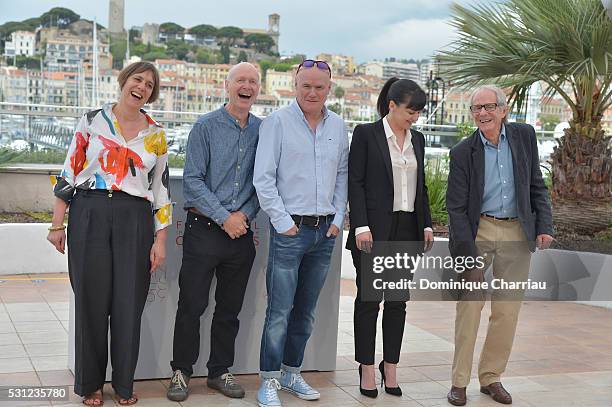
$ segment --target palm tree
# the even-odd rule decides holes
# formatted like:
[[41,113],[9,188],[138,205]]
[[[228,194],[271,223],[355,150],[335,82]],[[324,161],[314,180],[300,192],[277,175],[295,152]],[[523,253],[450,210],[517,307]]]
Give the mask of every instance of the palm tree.
[[450,23],[458,30],[458,37],[448,49],[439,52],[437,58],[446,75],[455,85],[471,87],[492,82],[510,90],[510,102],[519,110],[523,107],[530,85],[539,81],[547,85],[546,95],[558,94],[573,111],[569,126],[552,154],[552,196],[555,224],[559,231],[590,233],[609,227],[612,222],[612,173],[611,138],[601,127],[602,116],[612,103],[612,22],[600,0],[510,0],[498,4],[483,4],[467,7],[456,4],[452,5],[453,17]]
[[341,86],[336,86],[335,90],[334,91],[334,96],[339,100],[340,108],[340,116],[344,115],[343,114],[344,101],[345,91]]

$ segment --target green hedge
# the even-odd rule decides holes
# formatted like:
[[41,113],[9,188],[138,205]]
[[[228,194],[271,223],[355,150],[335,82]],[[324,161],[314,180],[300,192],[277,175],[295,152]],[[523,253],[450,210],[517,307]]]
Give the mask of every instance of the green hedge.
[[425,168],[425,175],[431,214],[433,223],[446,225],[448,221],[448,215],[445,202],[446,198],[447,181],[448,175],[445,169],[448,158],[434,158],[432,159],[428,159]]
[[[66,157],[66,152],[62,150],[21,151],[14,150],[7,148],[2,148],[0,151],[0,166],[18,163],[31,164],[63,164]],[[183,155],[169,154],[169,166],[172,168],[183,168],[185,160]]]

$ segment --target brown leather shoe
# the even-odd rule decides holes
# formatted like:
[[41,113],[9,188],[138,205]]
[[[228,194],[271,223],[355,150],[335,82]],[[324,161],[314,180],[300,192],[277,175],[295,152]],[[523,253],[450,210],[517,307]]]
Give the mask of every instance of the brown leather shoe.
[[512,404],[512,398],[509,392],[506,391],[500,382],[496,382],[486,386],[481,386],[480,392],[484,394],[490,395],[493,399],[495,401],[502,404]]
[[447,395],[447,399],[449,403],[455,406],[464,406],[466,403],[466,387],[460,387],[452,386],[448,394]]

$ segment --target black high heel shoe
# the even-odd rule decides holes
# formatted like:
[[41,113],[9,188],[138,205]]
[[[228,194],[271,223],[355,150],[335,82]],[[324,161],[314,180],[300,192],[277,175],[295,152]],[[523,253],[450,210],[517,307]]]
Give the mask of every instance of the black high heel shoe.
[[[400,387],[388,387],[384,385],[385,392],[392,395],[397,396],[402,396],[402,391]],[[382,388],[386,380],[384,370],[384,361],[380,361],[382,362],[379,364],[379,368],[381,375],[381,386]]]
[[362,371],[362,365],[360,364],[358,369],[359,373],[359,385],[360,393],[365,396],[371,398],[376,398],[378,395],[378,391],[375,387],[375,389],[365,389],[361,387]]

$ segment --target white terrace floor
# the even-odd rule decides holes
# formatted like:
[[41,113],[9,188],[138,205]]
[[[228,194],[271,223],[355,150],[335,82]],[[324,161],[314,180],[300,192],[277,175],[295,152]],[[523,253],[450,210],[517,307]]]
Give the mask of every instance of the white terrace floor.
[[[581,406],[612,407],[612,310],[570,303],[526,302],[523,306],[513,352],[503,383],[513,396],[515,406]],[[302,401],[286,394],[280,394],[284,406],[336,407],[353,406],[448,406],[445,396],[449,387],[453,345],[454,303],[410,302],[407,308],[407,322],[398,374],[404,396],[400,399],[383,394],[374,400],[359,396],[357,366],[353,360],[352,303],[355,292],[353,281],[342,280],[337,370],[333,372],[305,373],[306,379],[322,393],[321,400],[312,402]],[[15,385],[73,385],[72,373],[67,369],[68,313],[69,285],[66,274],[0,276],[0,386]],[[190,398],[181,404],[168,401],[165,397],[168,380],[138,381],[134,387],[140,398],[138,406],[254,406],[259,381],[256,375],[240,375],[239,379],[247,391],[246,398],[239,400],[228,399],[207,388],[203,378],[192,379]],[[473,381],[468,390],[468,406],[500,406],[488,397],[478,393],[477,381]],[[482,320],[477,352],[482,344],[488,315],[484,312]],[[0,405],[52,405],[38,402],[18,403],[0,401]],[[80,397],[72,394],[70,402],[54,403],[82,406]],[[108,384],[105,388],[105,405],[114,405]]]

